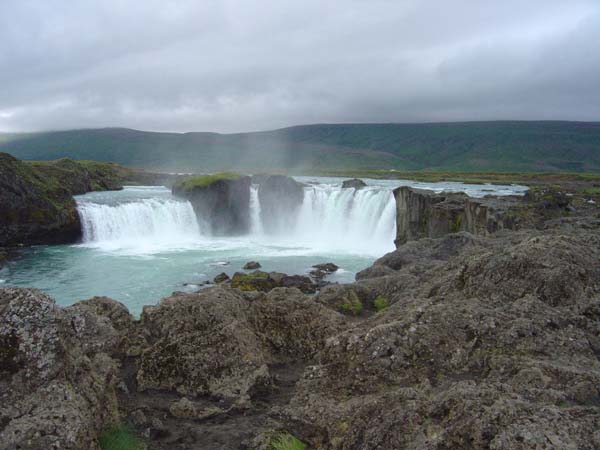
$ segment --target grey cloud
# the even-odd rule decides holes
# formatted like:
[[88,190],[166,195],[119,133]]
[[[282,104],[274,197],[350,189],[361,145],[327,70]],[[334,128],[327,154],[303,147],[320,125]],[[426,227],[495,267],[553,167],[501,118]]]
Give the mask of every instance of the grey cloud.
[[550,119],[597,120],[600,116],[600,4],[595,0],[540,0],[520,1],[442,0],[419,1],[353,0],[285,2],[275,0],[175,1],[130,1],[4,0],[0,7],[0,130],[12,131],[112,126],[175,131],[206,130],[227,132],[276,128],[293,124],[323,122],[381,122],[500,119]]

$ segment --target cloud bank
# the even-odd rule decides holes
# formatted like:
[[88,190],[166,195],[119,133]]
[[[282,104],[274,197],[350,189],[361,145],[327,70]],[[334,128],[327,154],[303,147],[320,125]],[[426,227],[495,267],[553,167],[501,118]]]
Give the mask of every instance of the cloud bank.
[[237,132],[270,129],[296,124],[328,122],[405,122],[510,119],[600,120],[600,3],[596,0],[502,0],[328,0],[305,0],[301,2],[233,0],[155,0],[135,1],[3,0],[0,5],[0,131],[24,131],[113,126],[123,126],[148,130]]

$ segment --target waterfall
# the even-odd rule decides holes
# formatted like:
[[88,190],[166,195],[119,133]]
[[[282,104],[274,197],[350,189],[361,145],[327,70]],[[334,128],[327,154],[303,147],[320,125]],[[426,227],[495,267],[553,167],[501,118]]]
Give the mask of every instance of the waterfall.
[[254,235],[258,235],[262,234],[263,229],[261,220],[260,215],[261,211],[259,198],[258,195],[258,185],[252,185],[250,189],[250,205],[251,227],[250,232]]
[[311,242],[317,247],[352,252],[376,254],[381,254],[394,249],[396,205],[391,190],[366,188],[357,190],[328,186],[314,186],[305,189],[304,198],[302,205],[297,217],[296,226],[292,234],[293,238],[300,242]]
[[78,201],[78,211],[82,225],[84,243],[112,248],[117,247],[139,247],[167,245],[174,245],[192,242],[200,237],[199,225],[192,207],[189,202],[171,199],[155,198],[147,198],[118,204],[105,204],[86,201]]
[[[296,208],[283,209],[267,233],[261,218],[261,206],[256,185],[250,187],[250,227],[245,245],[251,242],[261,246],[324,252],[373,255],[378,256],[394,249],[396,205],[390,188],[371,186],[361,189],[344,189],[334,184],[321,184],[304,187],[302,203]],[[174,198],[167,189],[136,187],[110,193],[91,193],[77,198],[79,213],[82,225],[84,245],[107,250],[124,250],[135,253],[148,253],[189,248],[212,248],[216,245],[224,248],[235,243],[235,237],[211,237],[203,217],[198,217],[190,202]]]

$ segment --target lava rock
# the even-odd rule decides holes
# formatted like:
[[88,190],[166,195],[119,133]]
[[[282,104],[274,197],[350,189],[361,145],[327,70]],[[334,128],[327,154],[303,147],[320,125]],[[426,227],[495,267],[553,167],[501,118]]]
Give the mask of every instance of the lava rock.
[[302,292],[308,294],[315,293],[317,288],[317,287],[312,281],[309,277],[300,275],[286,275],[281,278],[278,284],[280,287],[291,288],[297,288]]
[[[359,299],[364,309],[352,320],[355,325],[328,339],[317,363],[306,369],[289,404],[281,411],[282,421],[293,420],[298,437],[317,448],[416,448],[430,450],[442,448],[497,449],[553,448],[596,449],[598,436],[600,372],[598,326],[600,315],[600,236],[596,230],[570,230],[567,235],[560,230],[506,232],[487,238],[476,238],[475,245],[441,239],[423,239],[409,251],[386,258],[394,273],[344,286],[326,287],[315,300],[338,310],[344,297],[350,306]],[[387,297],[389,306],[377,314],[366,314],[371,298]],[[437,255],[436,260],[427,263],[427,255]]]
[[339,268],[336,264],[329,262],[327,263],[322,263],[311,266],[316,269],[327,273],[331,273],[336,272]]
[[[221,285],[197,294],[181,294],[163,300],[159,305],[144,308],[141,319],[144,329],[152,333],[152,341],[141,355],[137,374],[138,390],[143,391],[156,389],[171,390],[190,397],[205,395],[216,396],[241,402],[270,388],[273,379],[268,365],[296,358],[303,359],[312,358],[328,337],[341,329],[342,318],[338,314],[315,302],[296,289],[277,288],[267,294],[242,291]],[[192,410],[185,401],[186,414]]]
[[0,387],[1,408],[0,449],[18,448],[31,450],[56,448],[72,450],[97,448],[97,437],[105,428],[119,420],[116,393],[119,379],[117,362],[110,356],[120,344],[120,334],[112,324],[120,321],[117,303],[104,309],[107,315],[93,311],[103,309],[98,302],[64,308],[57,307],[53,299],[34,289],[0,288]]
[[248,261],[243,267],[244,270],[255,270],[261,268],[261,264],[259,262],[255,261]]
[[118,173],[117,167],[107,163],[93,162],[81,163],[64,158],[59,160],[35,163],[21,161],[6,153],[0,153],[0,246],[13,246],[18,245],[68,243],[77,241],[81,236],[81,225],[73,196],[95,190],[122,189],[122,179]]
[[332,263],[322,263],[311,266],[315,269],[309,272],[310,277],[313,279],[318,286],[322,286],[328,283],[323,282],[326,277],[340,268],[338,266]]
[[244,234],[248,232],[250,227],[250,194],[251,178],[247,176],[242,176],[235,174],[216,174],[212,175],[190,177],[179,181],[173,185],[172,190],[173,195],[184,198],[190,201],[198,217],[207,223],[213,235],[229,235]]
[[213,282],[216,284],[220,284],[226,282],[230,280],[230,277],[225,273],[223,272],[214,277]]
[[269,273],[257,270],[248,274],[244,273],[236,272],[231,279],[231,287],[245,291],[258,291],[267,292],[276,287],[277,287],[277,283],[274,279],[270,277]]
[[285,232],[293,228],[296,222],[297,214],[303,202],[304,196],[304,185],[294,180],[293,178],[282,175],[259,175],[253,177],[253,182],[258,184],[258,196],[260,203],[260,217],[263,228],[268,233],[278,233]]
[[363,180],[354,178],[355,179],[344,180],[342,184],[342,188],[353,188],[358,190],[359,189],[367,186],[367,185]]

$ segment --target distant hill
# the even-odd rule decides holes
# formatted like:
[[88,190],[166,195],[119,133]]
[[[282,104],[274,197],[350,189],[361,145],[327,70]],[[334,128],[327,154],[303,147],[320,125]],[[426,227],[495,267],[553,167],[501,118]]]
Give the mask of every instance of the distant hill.
[[121,128],[90,129],[20,134],[0,134],[0,150],[22,159],[48,160],[63,157],[117,162],[125,165],[165,170],[188,171],[240,170],[259,171],[286,169],[293,171],[394,168],[399,170],[524,171],[600,172],[600,122],[518,121],[409,124],[323,124],[298,126],[271,131],[233,134],[148,132]]

